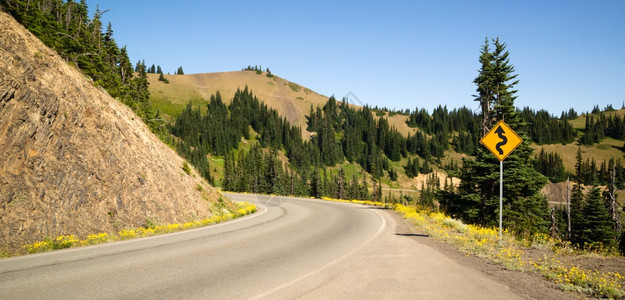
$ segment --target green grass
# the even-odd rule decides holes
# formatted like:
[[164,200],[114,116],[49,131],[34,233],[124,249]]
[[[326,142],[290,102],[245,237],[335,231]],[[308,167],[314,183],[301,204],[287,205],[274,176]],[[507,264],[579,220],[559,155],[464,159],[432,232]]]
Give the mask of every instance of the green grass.
[[[345,163],[347,164],[343,164],[342,168],[345,173],[345,178],[349,180],[350,180],[355,176],[356,176],[361,180],[363,169],[359,164],[355,163]],[[334,170],[336,173],[333,172],[334,175],[337,175],[340,168],[338,167]]]
[[288,86],[290,87],[293,92],[299,92],[299,91],[301,87],[297,84],[290,82],[288,82]]
[[224,169],[225,161],[223,156],[215,156],[209,155],[208,159],[210,168],[210,172],[214,179],[214,186],[217,187],[221,187],[224,173]]
[[191,102],[194,108],[200,107],[201,110],[205,111],[207,106],[209,102],[205,99],[201,98],[193,98],[190,100],[186,100],[186,102],[177,102],[170,100],[158,97],[151,97],[150,100],[153,107],[154,111],[158,110],[166,119],[171,120],[182,112],[189,102]]
[[188,175],[190,175],[191,170],[187,162],[185,160],[182,165],[182,170]]

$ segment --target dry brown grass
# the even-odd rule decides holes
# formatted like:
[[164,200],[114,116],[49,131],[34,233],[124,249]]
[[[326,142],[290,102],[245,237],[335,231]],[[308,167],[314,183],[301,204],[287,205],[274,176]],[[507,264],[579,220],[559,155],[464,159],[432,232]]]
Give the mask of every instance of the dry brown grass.
[[[624,154],[621,150],[625,142],[606,137],[601,143],[591,146],[581,146],[582,157],[584,161],[588,158],[592,160],[594,158],[598,165],[605,160],[608,160],[612,158],[617,159],[624,159]],[[537,145],[532,145],[536,153],[540,152],[541,148],[544,148],[547,153],[552,152],[558,153],[561,157],[566,170],[572,172],[573,172],[576,161],[576,156],[578,148],[577,143],[572,143],[565,145],[560,144],[544,145],[539,146]]]
[[[410,128],[406,123],[407,119],[408,121],[408,117],[409,116],[396,114],[392,116],[388,117],[389,125],[397,128],[398,132],[405,136],[409,134],[414,135],[418,129],[414,128]],[[389,115],[387,112],[387,116]]]
[[[151,101],[156,102],[156,107],[170,105],[177,106],[180,110],[191,100],[197,100],[193,103],[206,101],[219,90],[224,102],[228,103],[233,97],[237,89],[244,89],[246,85],[258,98],[270,107],[276,109],[283,116],[293,124],[301,127],[305,130],[306,115],[310,112],[310,105],[316,106],[323,105],[327,102],[327,97],[290,82],[277,76],[267,77],[266,73],[258,74],[252,71],[236,71],[232,72],[209,73],[182,75],[164,75],[171,83],[166,84],[157,80],[158,74],[149,74]],[[171,109],[161,109],[166,113],[176,111]],[[294,89],[293,85],[301,88]]]
[[[586,119],[589,115],[585,114],[575,119],[570,121],[574,128],[579,129],[584,129]],[[625,109],[621,109],[619,110],[608,112],[604,112],[604,115],[608,116],[617,115],[621,117],[622,119],[625,115]],[[590,114],[595,116],[595,120],[601,114]]]

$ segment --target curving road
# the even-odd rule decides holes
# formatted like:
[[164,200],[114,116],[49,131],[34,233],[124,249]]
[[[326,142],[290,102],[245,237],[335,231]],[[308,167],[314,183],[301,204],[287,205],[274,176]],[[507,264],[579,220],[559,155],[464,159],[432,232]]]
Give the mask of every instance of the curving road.
[[445,297],[466,298],[517,298],[507,288],[486,278],[483,274],[459,265],[433,249],[418,243],[413,239],[395,234],[395,219],[386,211],[356,205],[297,198],[273,198],[266,196],[227,194],[233,200],[254,202],[260,211],[250,216],[213,226],[166,235],[0,260],[0,299],[122,298],[241,299],[259,298],[276,299],[306,298],[313,299],[342,298],[440,298]]

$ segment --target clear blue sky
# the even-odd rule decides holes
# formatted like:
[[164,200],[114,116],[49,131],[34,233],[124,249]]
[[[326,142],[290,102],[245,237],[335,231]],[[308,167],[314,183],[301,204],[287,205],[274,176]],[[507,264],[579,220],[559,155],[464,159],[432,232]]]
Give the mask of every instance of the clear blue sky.
[[401,109],[423,107],[430,110],[442,103],[450,108],[465,106],[478,110],[472,96],[476,92],[472,81],[477,76],[479,51],[486,37],[498,37],[506,43],[519,80],[516,106],[547,110],[558,115],[572,106],[579,112],[590,111],[596,103],[602,108],[609,104],[619,109],[625,100],[625,1],[330,1],[204,1],[86,0],[92,13],[98,4],[101,10],[112,9],[103,16],[103,21],[112,23],[117,44],[128,46],[130,58],[134,62],[144,58],[147,65],[156,64],[172,74],[180,65],[187,74],[239,70],[248,65],[261,65],[277,75],[300,84],[325,95],[334,95],[339,99],[351,92],[367,105]]

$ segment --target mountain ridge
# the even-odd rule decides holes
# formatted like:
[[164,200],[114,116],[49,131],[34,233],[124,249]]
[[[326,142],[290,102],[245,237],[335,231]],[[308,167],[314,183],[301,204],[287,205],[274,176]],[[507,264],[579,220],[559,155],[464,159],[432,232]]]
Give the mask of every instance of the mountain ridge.
[[[218,91],[227,103],[231,100],[237,89],[243,89],[247,86],[254,87],[249,89],[262,101],[270,107],[277,109],[288,121],[305,129],[305,115],[309,113],[311,105],[316,106],[325,104],[327,97],[294,83],[274,75],[269,78],[265,72],[259,74],[253,71],[232,71],[226,72],[203,73],[179,75],[163,75],[171,83],[167,84],[157,80],[159,74],[148,74],[150,84],[151,100],[155,103],[167,101],[181,105],[186,105],[190,99],[208,99]],[[158,103],[154,107],[159,108]]]
[[[211,96],[219,91],[224,101],[229,104],[237,89],[243,89],[247,86],[255,95],[269,107],[275,109],[292,124],[299,126],[302,130],[304,138],[310,134],[306,131],[306,117],[310,112],[310,107],[324,107],[329,97],[316,92],[306,87],[275,75],[268,77],[266,72],[259,73],[255,71],[235,71],[200,73],[180,75],[163,75],[170,82],[167,84],[158,80],[159,74],[148,74],[150,98],[155,108],[169,116],[179,113],[190,101],[195,105],[207,103]],[[406,123],[407,117],[402,115],[392,115],[386,113],[389,123],[394,126],[404,135],[413,134],[417,129],[408,127]],[[362,104],[351,104],[355,106]]]

